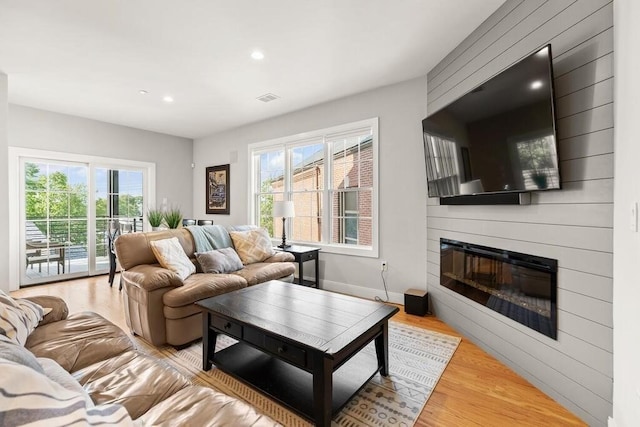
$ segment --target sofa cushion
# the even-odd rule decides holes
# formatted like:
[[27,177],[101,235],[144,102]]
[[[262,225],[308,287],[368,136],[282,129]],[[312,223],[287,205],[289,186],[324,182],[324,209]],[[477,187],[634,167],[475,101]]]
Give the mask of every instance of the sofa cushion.
[[75,373],[73,377],[80,378],[84,388],[96,404],[110,404],[115,403],[123,405],[127,410],[132,418],[136,419],[160,402],[191,384],[187,378],[162,360],[136,351],[124,354],[119,357],[100,362]]
[[265,263],[287,262],[293,262],[295,261],[295,257],[292,253],[288,252],[280,251],[275,251],[274,255],[264,260]]
[[84,385],[89,382],[95,381],[109,374],[118,368],[127,364],[139,356],[139,352],[136,348],[122,353],[105,360],[97,362],[76,371],[72,375],[73,377],[79,384]]
[[254,408],[244,402],[208,388],[200,387],[191,387],[177,393],[150,409],[141,419],[144,425],[171,427],[178,425],[185,425],[204,427],[229,426],[275,427],[280,425],[269,418],[256,412]]
[[259,263],[261,262],[247,265],[242,269],[232,274],[240,276],[246,280],[249,286],[268,281],[280,279],[295,273],[295,264],[287,262],[271,263]]
[[202,273],[192,275],[186,279],[182,287],[172,289],[163,295],[163,301],[166,307],[180,307],[192,304],[197,301],[224,293],[243,288],[247,286],[247,282],[241,277],[234,274],[213,274]]
[[240,269],[243,268],[243,264],[238,255],[233,248],[222,248],[224,249],[214,250],[202,253],[196,253],[196,258],[202,269],[202,272],[207,273],[219,274],[224,273],[231,273]]
[[2,424],[7,426],[28,425],[56,426],[81,425],[105,425],[132,426],[133,423],[126,409],[118,405],[104,405],[88,408],[83,395],[67,389],[53,381],[43,374],[20,364],[0,359],[0,370],[2,374],[0,417]]
[[119,236],[114,242],[114,246],[119,264],[126,270],[128,270],[137,265],[148,264],[155,264],[158,262],[153,252],[149,243],[150,241],[166,239],[176,237],[179,241],[188,258],[192,257],[194,252],[194,242],[191,234],[184,228],[138,233],[126,233]]
[[255,230],[243,231],[232,231],[229,233],[233,241],[235,249],[243,263],[246,265],[262,261],[274,255],[274,252],[271,240],[266,230],[262,229],[253,229]]
[[44,316],[44,312],[43,307],[31,301],[22,299],[15,299],[0,290],[0,334],[4,335],[18,343],[24,345],[29,334],[33,331]]
[[54,360],[70,373],[97,362],[104,360],[134,348],[134,345],[126,333],[116,326],[96,313],[85,312],[71,315],[67,319],[38,327],[27,339],[26,348],[39,357],[46,357]]
[[39,296],[24,297],[23,299],[31,301],[41,306],[46,309],[51,309],[50,313],[45,313],[44,318],[40,321],[39,326],[53,322],[66,319],[69,313],[67,304],[63,299],[55,296],[47,295],[37,295]]
[[157,264],[149,265],[143,263],[121,273],[124,280],[125,284],[130,283],[146,291],[151,291],[166,287],[178,287],[183,285],[183,282],[177,274],[172,271],[162,267]]
[[183,248],[176,237],[171,237],[173,238],[151,241],[149,243],[157,259],[161,266],[176,273],[183,281],[185,279],[196,271],[195,265],[191,261],[186,254]]

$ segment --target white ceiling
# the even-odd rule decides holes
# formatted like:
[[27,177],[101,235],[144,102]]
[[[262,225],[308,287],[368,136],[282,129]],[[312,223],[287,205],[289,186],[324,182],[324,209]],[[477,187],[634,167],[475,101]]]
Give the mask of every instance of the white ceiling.
[[[196,138],[349,95],[424,75],[492,13],[505,0],[90,0],[0,0],[0,71],[9,75],[9,99],[12,103],[185,137]],[[282,98],[268,103],[259,102],[256,97],[272,92]],[[263,51],[266,57],[258,63],[249,56],[255,48]],[[172,104],[163,103],[162,97],[169,94],[176,99]],[[149,91],[144,97],[137,92],[141,89]]]

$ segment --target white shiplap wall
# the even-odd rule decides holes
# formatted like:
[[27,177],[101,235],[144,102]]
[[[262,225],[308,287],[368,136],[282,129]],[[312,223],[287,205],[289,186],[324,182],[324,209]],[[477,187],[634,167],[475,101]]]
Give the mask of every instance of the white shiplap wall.
[[[563,190],[533,193],[531,206],[440,206],[438,198],[429,198],[427,210],[427,259],[428,287],[436,315],[497,357],[591,425],[605,425],[612,412],[613,362],[612,348],[613,174],[613,9],[611,0],[509,0],[501,7],[428,74],[428,113],[434,112],[547,43],[551,43],[554,69],[557,123]],[[558,341],[550,339],[469,300],[439,285],[439,240],[443,237],[493,247],[558,259]]]

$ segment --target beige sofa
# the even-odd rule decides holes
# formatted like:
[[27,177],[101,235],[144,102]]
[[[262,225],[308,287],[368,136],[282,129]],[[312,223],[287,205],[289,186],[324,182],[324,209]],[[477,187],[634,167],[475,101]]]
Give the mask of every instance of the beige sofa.
[[274,426],[279,425],[269,418],[258,413],[248,404],[209,388],[192,385],[189,379],[161,360],[140,352],[125,332],[96,313],[86,312],[67,316],[67,307],[63,300],[50,296],[26,298],[44,307],[54,308],[28,336],[24,346],[4,335],[0,336],[0,389],[7,393],[0,393],[0,424],[5,426],[32,425],[79,425],[208,426]]
[[[228,274],[214,274],[202,273],[195,259],[196,246],[192,233],[186,229],[178,229],[141,233],[133,233],[120,236],[115,242],[115,250],[122,269],[121,278],[123,286],[126,318],[131,331],[155,345],[167,344],[181,346],[202,337],[201,311],[194,303],[203,299],[271,280],[292,281],[295,268],[293,255],[280,251],[264,261],[246,265],[241,270]],[[151,241],[171,238],[176,237],[187,255],[196,265],[196,272],[182,281],[175,273],[160,266],[150,245]],[[226,227],[220,226],[206,226],[216,228],[217,232],[224,237],[226,242],[217,246],[233,247],[231,240],[228,236],[228,231],[247,230],[251,226]]]

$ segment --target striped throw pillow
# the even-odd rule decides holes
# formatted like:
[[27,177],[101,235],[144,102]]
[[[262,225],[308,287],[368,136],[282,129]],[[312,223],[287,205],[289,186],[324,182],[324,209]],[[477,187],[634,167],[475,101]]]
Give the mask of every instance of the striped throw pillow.
[[25,345],[28,336],[35,328],[42,319],[44,314],[44,309],[39,305],[26,299],[15,299],[0,290],[0,334],[4,335],[21,345]]
[[133,421],[124,407],[116,404],[105,404],[88,408],[84,397],[79,393],[67,389],[51,380],[46,376],[30,368],[8,360],[0,359],[0,370],[3,374],[0,378],[0,419],[4,425],[10,426],[27,425],[40,425],[49,427],[58,426],[104,426],[108,425],[133,426]]

